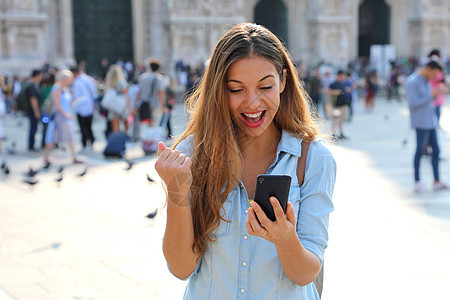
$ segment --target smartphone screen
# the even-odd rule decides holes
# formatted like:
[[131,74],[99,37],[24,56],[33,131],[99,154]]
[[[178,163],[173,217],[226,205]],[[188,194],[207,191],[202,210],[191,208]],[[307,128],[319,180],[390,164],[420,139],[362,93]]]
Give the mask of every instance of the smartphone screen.
[[257,179],[255,191],[255,201],[260,205],[262,209],[270,220],[276,221],[276,219],[272,205],[270,202],[270,197],[273,196],[277,198],[280,203],[285,214],[286,210],[288,199],[291,181],[291,177],[288,175],[274,175],[264,174],[258,176]]

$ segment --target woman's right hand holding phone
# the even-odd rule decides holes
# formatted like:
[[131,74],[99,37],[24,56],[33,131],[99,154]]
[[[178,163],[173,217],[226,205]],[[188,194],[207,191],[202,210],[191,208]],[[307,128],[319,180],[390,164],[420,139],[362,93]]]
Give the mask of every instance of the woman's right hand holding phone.
[[189,192],[192,182],[192,175],[191,170],[192,160],[184,154],[179,152],[178,150],[173,150],[167,147],[161,142],[158,143],[158,158],[155,164],[155,168],[159,175],[166,185],[168,194],[168,199],[171,203],[181,207],[190,207]]

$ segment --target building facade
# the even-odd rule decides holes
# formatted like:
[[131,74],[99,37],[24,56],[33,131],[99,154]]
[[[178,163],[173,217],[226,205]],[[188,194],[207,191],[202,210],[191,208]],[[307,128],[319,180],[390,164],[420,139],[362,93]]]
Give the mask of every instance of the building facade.
[[433,48],[439,48],[445,54],[450,54],[450,0],[0,0],[0,73],[28,73],[31,68],[41,66],[46,62],[61,67],[84,59],[90,72],[96,73],[103,57],[112,62],[119,58],[143,63],[150,57],[160,58],[164,63],[166,70],[171,70],[177,60],[183,59],[186,63],[195,64],[208,58],[218,39],[228,28],[239,22],[255,22],[266,26],[279,36],[286,44],[295,60],[313,64],[322,61],[343,66],[350,60],[360,56],[368,56],[371,44],[393,44],[397,56],[423,56]]

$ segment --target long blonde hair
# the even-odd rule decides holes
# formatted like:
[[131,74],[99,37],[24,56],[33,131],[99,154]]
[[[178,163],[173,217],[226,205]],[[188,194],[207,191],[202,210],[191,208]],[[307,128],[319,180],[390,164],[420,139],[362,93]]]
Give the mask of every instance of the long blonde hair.
[[198,251],[201,255],[205,253],[207,242],[215,239],[213,233],[217,228],[222,220],[228,222],[221,215],[220,211],[230,191],[238,185],[242,172],[242,159],[238,141],[237,126],[234,126],[227,96],[226,79],[227,73],[231,65],[237,60],[253,56],[260,56],[273,63],[280,76],[286,69],[286,86],[280,97],[280,106],[274,118],[274,123],[279,130],[285,130],[301,139],[312,141],[318,134],[314,121],[310,113],[306,94],[301,85],[297,70],[288,52],[276,36],[264,27],[249,23],[241,23],[229,30],[219,41],[213,53],[208,66],[202,79],[197,88],[188,100],[191,110],[191,116],[187,127],[176,142],[175,146],[188,137],[193,136],[193,162],[192,169],[193,181],[191,188],[191,207],[194,226],[194,241],[193,250]]
[[117,88],[117,86],[119,82],[123,82],[125,81],[125,77],[121,67],[118,65],[114,64],[109,67],[108,72],[106,76],[105,83],[106,88]]

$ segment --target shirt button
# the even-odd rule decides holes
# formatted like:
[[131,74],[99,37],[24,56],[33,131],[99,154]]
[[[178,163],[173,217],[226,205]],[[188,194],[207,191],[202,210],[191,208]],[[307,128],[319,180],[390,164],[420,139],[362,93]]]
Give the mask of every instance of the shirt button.
[[249,238],[247,237],[249,236],[245,235],[243,236],[244,240],[247,240]]
[[244,267],[248,265],[246,264],[248,263],[244,262],[242,264]]
[[240,291],[242,294],[245,293],[245,289],[241,289]]
[[248,209],[246,209],[245,212],[245,214],[248,214]]

